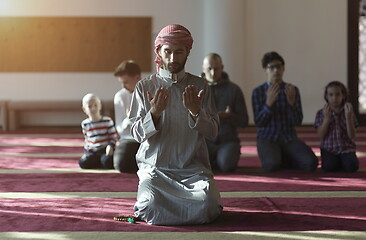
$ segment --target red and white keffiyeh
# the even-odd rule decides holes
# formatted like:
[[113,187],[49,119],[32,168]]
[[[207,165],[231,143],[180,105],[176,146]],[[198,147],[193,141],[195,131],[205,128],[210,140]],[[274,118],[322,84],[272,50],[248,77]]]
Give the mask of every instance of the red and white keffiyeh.
[[162,45],[185,45],[189,51],[190,50],[191,50],[193,42],[193,39],[189,30],[182,26],[178,24],[172,24],[165,27],[160,31],[155,40],[155,54],[156,52],[155,62],[157,65],[157,70],[162,66],[162,62],[161,58],[158,53],[159,50]]

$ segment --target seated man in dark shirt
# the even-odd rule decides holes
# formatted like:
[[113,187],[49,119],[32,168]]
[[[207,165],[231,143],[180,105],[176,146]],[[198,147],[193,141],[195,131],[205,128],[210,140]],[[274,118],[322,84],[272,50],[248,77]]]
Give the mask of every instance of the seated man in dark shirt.
[[224,172],[231,172],[235,170],[241,154],[240,149],[241,148],[240,141],[237,130],[239,128],[245,128],[248,124],[248,115],[244,96],[239,86],[229,80],[229,77],[227,73],[223,71],[224,67],[222,62],[222,58],[216,53],[211,53],[204,58],[203,65],[203,75],[207,80],[214,98],[220,121],[219,132],[218,136],[214,140],[206,139],[210,157],[210,161],[214,169]]

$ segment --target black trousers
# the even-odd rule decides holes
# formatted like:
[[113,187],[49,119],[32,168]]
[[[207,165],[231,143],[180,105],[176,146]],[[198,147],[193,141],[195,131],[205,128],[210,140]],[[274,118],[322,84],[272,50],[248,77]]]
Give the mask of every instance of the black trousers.
[[136,158],[136,154],[139,148],[140,145],[141,144],[133,140],[122,140],[116,148],[114,152],[114,168],[119,171],[121,172],[130,173],[136,173],[138,168],[137,169]]
[[84,151],[84,155],[79,159],[79,166],[83,169],[97,169],[101,168],[106,169],[113,169],[113,156],[110,156],[106,155],[106,147],[103,148],[98,150],[98,151],[93,152],[89,151]]

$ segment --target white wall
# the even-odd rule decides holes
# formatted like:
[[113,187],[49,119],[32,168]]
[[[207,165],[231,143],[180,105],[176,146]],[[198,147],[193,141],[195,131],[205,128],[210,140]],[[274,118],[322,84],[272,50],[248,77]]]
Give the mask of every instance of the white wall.
[[[183,0],[61,0],[0,0],[0,16],[151,16],[153,20],[153,31],[152,42],[159,30],[167,24],[178,23],[187,27],[193,35],[194,45],[186,67],[187,71],[197,74],[201,73],[202,58],[208,53],[214,51],[223,56],[225,67],[232,80],[238,84],[244,92],[250,116],[250,120],[253,124],[251,104],[251,90],[265,80],[260,64],[260,60],[265,51],[276,50],[285,58],[286,64],[285,81],[292,82],[301,89],[305,124],[311,124],[314,119],[315,111],[323,105],[323,88],[328,81],[336,79],[346,83],[347,71],[347,0]],[[0,73],[0,99],[20,100],[55,100],[62,99],[79,100],[87,91],[96,93],[104,100],[111,100],[119,87],[112,73]],[[65,123],[78,126],[80,116],[74,118],[68,115]],[[35,119],[52,125],[53,118],[45,116],[41,119],[29,117],[30,123]],[[152,69],[155,69],[152,58]]]
[[301,92],[301,96],[304,116],[303,124],[313,124],[315,117],[316,111],[324,106],[323,94],[325,85],[330,81],[337,80],[347,84],[347,0],[246,0],[245,19],[246,43],[245,47],[246,59],[246,70],[245,79],[241,86],[245,91],[247,100],[249,100],[250,92],[261,80],[265,81],[265,76],[260,63],[263,53],[272,50],[278,51],[284,58],[286,63],[284,80],[292,83],[298,86]]

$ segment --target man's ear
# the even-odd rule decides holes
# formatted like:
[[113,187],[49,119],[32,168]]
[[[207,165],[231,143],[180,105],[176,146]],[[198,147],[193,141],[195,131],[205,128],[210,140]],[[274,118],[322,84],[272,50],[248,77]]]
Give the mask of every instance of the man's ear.
[[157,48],[156,47],[155,52],[156,54],[161,57],[161,54],[160,53],[161,47]]

